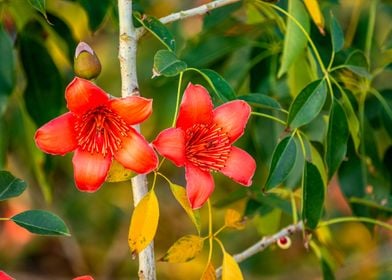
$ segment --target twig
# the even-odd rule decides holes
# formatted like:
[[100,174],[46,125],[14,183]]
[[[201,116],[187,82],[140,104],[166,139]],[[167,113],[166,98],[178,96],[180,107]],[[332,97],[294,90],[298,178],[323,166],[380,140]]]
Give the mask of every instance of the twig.
[[[139,95],[136,67],[137,37],[132,19],[132,0],[118,0],[119,22],[119,57],[121,72],[122,88],[122,98],[131,95]],[[154,256],[153,241],[151,244],[139,254],[139,279],[156,280],[156,273]],[[132,178],[132,186],[134,203],[135,207],[148,191],[146,176],[144,175],[139,175]],[[134,128],[140,132],[140,126],[138,125]]]
[[[299,223],[290,225],[271,236],[267,236],[262,238],[261,240],[250,247],[246,249],[242,252],[235,255],[233,257],[237,263],[239,263],[252,256],[262,251],[272,244],[277,242],[281,237],[292,235],[293,233],[298,232],[303,230],[303,224],[304,223],[300,222]],[[216,275],[219,279],[220,278],[222,274],[222,267],[220,267],[216,269]]]
[[161,18],[160,21],[165,24],[190,17],[196,16],[199,15],[203,15],[217,8],[225,6],[234,3],[242,1],[240,0],[218,0],[190,9],[171,14],[167,16]]
[[[231,4],[236,3],[242,1],[240,0],[218,0],[190,9],[170,14],[170,15],[160,18],[160,20],[163,24],[167,24],[176,21],[181,20],[199,15],[203,15],[217,8],[218,8]],[[142,28],[138,28],[136,33],[136,37],[139,38],[144,34],[146,30],[145,29],[141,27]]]

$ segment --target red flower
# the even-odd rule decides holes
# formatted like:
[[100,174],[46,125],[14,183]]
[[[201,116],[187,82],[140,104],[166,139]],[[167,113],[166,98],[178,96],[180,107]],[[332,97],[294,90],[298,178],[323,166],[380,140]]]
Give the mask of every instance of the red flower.
[[0,270],[0,280],[16,280],[13,278],[3,271]]
[[148,173],[157,167],[158,160],[155,153],[148,143],[132,126],[145,120],[152,114],[152,101],[141,97],[112,98],[100,88],[88,81],[80,78],[75,78],[68,86],[65,92],[67,106],[70,111],[50,121],[37,130],[35,137],[36,144],[40,149],[49,154],[63,155],[74,150],[73,161],[75,182],[79,190],[90,192],[98,190],[105,180],[113,159],[113,157],[125,167],[139,173]]
[[88,275],[83,275],[85,276],[81,276],[71,279],[74,280],[94,280],[94,278],[92,276]]
[[194,85],[190,83],[184,93],[178,117],[175,128],[169,128],[161,132],[153,142],[153,144],[160,154],[174,162],[178,166],[185,166],[187,195],[193,209],[198,208],[202,206],[211,194],[214,188],[214,183],[210,171],[219,171],[240,184],[247,186],[251,185],[256,166],[254,159],[245,151],[232,145],[243,133],[251,112],[250,106],[245,102],[240,100],[229,102],[218,107],[213,110],[213,105],[209,94],[205,88],[199,85]]

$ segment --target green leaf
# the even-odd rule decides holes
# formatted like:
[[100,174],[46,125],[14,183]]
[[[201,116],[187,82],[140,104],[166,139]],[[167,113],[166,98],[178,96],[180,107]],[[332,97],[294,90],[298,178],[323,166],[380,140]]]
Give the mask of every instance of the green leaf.
[[237,98],[243,100],[256,107],[266,108],[271,109],[275,109],[280,110],[281,108],[280,104],[274,99],[266,95],[257,93],[251,93],[247,95],[240,96]]
[[0,59],[1,63],[0,64],[0,118],[5,110],[7,103],[8,96],[12,93],[15,83],[15,70],[13,50],[12,44],[12,40],[3,28],[3,27],[0,23]]
[[346,115],[342,107],[338,101],[334,98],[329,118],[328,129],[326,141],[326,146],[325,161],[327,165],[328,169],[328,178],[330,179],[334,174],[342,162],[346,155],[349,130]]
[[[291,65],[307,46],[307,39],[302,31],[292,19],[288,18],[287,21],[287,25],[286,34],[284,38],[284,42],[283,51],[282,55],[280,68],[278,72],[278,77],[280,77],[287,72]],[[309,17],[301,0],[290,0],[288,6],[288,13],[296,19],[304,28],[306,32],[309,32],[309,25],[310,27]]]
[[200,70],[196,70],[206,79],[220,99],[225,102],[236,99],[236,96],[234,91],[227,81],[215,71],[208,69],[202,69]]
[[82,7],[83,7],[86,12],[88,16],[88,22],[90,30],[94,32],[99,28],[105,18],[106,15],[108,11],[113,5],[114,2],[111,0],[101,0],[97,1],[85,0],[78,0],[78,1]]
[[27,186],[25,182],[22,180],[14,177],[10,172],[6,171],[0,171],[0,201],[8,199],[14,197],[16,197],[23,193]]
[[35,9],[37,10],[44,16],[46,20],[48,20],[46,12],[46,1],[44,0],[28,0],[29,4]]
[[168,50],[158,50],[154,57],[154,65],[153,72],[154,76],[158,76],[162,75],[168,77],[176,76],[187,68],[187,64],[183,61],[179,60],[173,52]]
[[167,47],[167,49],[172,51],[175,52],[176,48],[176,43],[174,38],[166,26],[157,19],[155,17],[144,15],[141,19],[140,15],[135,15],[136,20],[141,24],[152,34],[163,44]]
[[323,180],[321,175],[317,167],[313,164],[307,161],[306,162],[304,170],[303,188],[302,201],[303,199],[302,212],[302,217],[305,222],[306,226],[311,229],[315,229],[320,219],[322,213],[324,202],[325,192],[325,188]]
[[275,187],[284,181],[287,177],[294,166],[297,154],[297,150],[295,142],[293,136],[288,136],[282,140],[276,147],[273,153],[271,163],[270,170],[265,187],[266,192],[267,191]]
[[371,74],[369,72],[369,63],[367,58],[363,52],[358,50],[356,50],[351,53],[350,54],[345,62],[341,67],[347,68],[348,69],[357,75],[361,77],[363,77],[369,79],[371,78]]
[[70,236],[69,231],[63,220],[56,215],[50,212],[42,210],[29,210],[18,214],[10,218],[13,222],[29,231],[29,232],[42,235],[63,235]]
[[348,122],[348,126],[350,133],[351,137],[353,141],[356,152],[358,152],[360,143],[361,142],[360,131],[360,124],[353,107],[348,97],[345,92],[342,92],[342,101],[341,99],[342,106],[346,114]]
[[322,108],[325,102],[327,94],[327,88],[326,83],[324,79],[318,80],[311,83],[303,89],[301,93],[297,96],[291,105],[289,111],[288,119],[288,123],[291,128],[296,128],[309,123],[318,115]]
[[24,97],[27,109],[36,124],[39,126],[47,122],[59,114],[64,104],[64,90],[62,78],[56,66],[47,49],[39,38],[42,31],[41,26],[32,24],[32,26],[27,25],[19,37],[20,48],[20,52],[22,63],[27,79],[27,86],[24,92]]
[[332,43],[334,53],[336,53],[343,49],[344,45],[344,35],[341,27],[339,23],[332,13],[331,12],[330,23],[330,27]]

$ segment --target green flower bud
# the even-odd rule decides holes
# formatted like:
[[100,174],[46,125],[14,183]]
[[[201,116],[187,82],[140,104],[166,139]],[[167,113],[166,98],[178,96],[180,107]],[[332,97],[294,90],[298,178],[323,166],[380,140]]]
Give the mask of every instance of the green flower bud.
[[83,42],[80,42],[77,47],[75,51],[74,64],[74,72],[76,76],[86,79],[90,80],[96,78],[100,74],[101,70],[101,64],[97,56],[91,47],[87,44]]

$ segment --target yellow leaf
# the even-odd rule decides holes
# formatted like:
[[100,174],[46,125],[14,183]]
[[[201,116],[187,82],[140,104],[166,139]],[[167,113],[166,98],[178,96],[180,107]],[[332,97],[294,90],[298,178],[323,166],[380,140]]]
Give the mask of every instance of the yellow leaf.
[[240,269],[238,264],[237,263],[231,255],[224,251],[223,254],[222,276],[222,280],[243,280],[243,277]]
[[173,244],[166,253],[160,260],[165,262],[176,263],[186,262],[192,260],[195,256],[199,254],[203,247],[204,239],[198,236],[194,235],[187,235],[182,237]]
[[170,183],[170,188],[175,198],[180,204],[190,218],[199,233],[200,233],[200,226],[201,228],[200,221],[200,215],[198,211],[192,209],[187,196],[185,188],[176,184]]
[[155,235],[157,229],[159,217],[159,207],[157,198],[154,191],[152,190],[146,194],[138,204],[135,209],[132,215],[130,228],[129,231],[128,243],[132,254],[137,254],[141,252],[153,239]]
[[225,214],[225,225],[228,227],[238,229],[240,230],[244,228],[245,227],[244,222],[240,213],[237,211],[233,209],[227,209],[226,213]]
[[209,262],[206,267],[202,275],[200,280],[216,280],[216,276],[215,269],[211,262]]
[[321,34],[325,35],[324,26],[324,18],[322,14],[317,0],[304,0],[305,5],[312,19],[317,26]]
[[119,182],[126,181],[130,179],[134,176],[136,175],[133,171],[125,168],[125,167],[115,160],[113,160],[112,164],[108,173],[108,175],[106,179],[107,182]]

